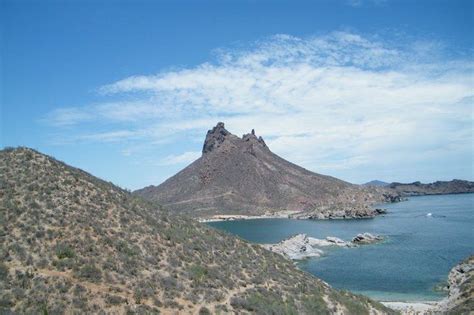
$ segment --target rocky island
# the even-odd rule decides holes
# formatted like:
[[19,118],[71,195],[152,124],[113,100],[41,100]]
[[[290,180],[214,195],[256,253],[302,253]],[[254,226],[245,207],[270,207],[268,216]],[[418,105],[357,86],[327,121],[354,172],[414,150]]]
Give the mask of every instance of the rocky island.
[[276,244],[263,244],[262,247],[293,260],[300,260],[312,257],[319,257],[324,253],[321,247],[335,246],[342,247],[356,247],[359,245],[376,243],[383,240],[383,237],[378,235],[373,235],[369,233],[362,233],[364,234],[359,234],[353,238],[351,242],[347,242],[339,238],[335,237],[329,236],[324,239],[309,237],[305,234],[297,234]]
[[271,216],[283,212],[287,213],[285,217],[311,219],[369,218],[381,214],[371,206],[376,203],[400,201],[398,194],[381,187],[365,187],[349,183],[336,178],[311,172],[280,157],[272,152],[262,137],[257,136],[254,130],[240,137],[231,134],[221,122],[207,132],[202,151],[202,156],[181,171],[158,186],[151,186],[135,191],[134,194],[152,201],[158,201],[165,207],[173,211],[185,213],[198,218],[211,218],[220,216],[239,217]]

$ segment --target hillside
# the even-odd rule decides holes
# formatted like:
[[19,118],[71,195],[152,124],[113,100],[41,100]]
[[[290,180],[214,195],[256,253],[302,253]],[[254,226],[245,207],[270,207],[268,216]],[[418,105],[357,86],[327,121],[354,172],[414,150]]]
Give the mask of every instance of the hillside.
[[226,313],[291,314],[328,314],[333,313],[360,314],[392,312],[381,305],[366,298],[331,289],[327,284],[299,270],[289,261],[278,255],[184,217],[174,215],[115,186],[31,149],[21,148],[0,150],[0,313],[49,314],[76,313],[137,314],[166,313],[197,314]]
[[379,180],[373,180],[364,184],[363,185],[363,186],[376,187],[384,187],[389,185],[390,184]]
[[299,217],[316,218],[350,218],[375,216],[376,212],[370,208],[371,204],[391,199],[390,192],[377,188],[354,185],[332,177],[314,173],[287,161],[272,152],[261,137],[257,137],[254,131],[240,138],[226,130],[223,123],[219,123],[208,132],[203,147],[202,156],[184,169],[158,186],[150,186],[134,192],[147,199],[160,202],[169,209],[186,212],[194,216],[204,217],[219,214],[230,214],[257,215],[287,210],[297,213]]
[[413,196],[428,195],[451,194],[470,193],[474,193],[474,182],[463,180],[455,179],[451,181],[437,181],[433,183],[424,184],[419,182],[407,183],[408,184],[398,183],[392,183],[386,187],[391,189],[402,196]]

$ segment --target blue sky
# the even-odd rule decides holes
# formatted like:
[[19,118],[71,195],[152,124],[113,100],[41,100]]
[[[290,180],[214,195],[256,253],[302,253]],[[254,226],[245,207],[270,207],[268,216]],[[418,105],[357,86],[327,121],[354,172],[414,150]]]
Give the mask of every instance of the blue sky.
[[473,179],[473,27],[473,1],[393,1],[389,0],[291,1],[2,1],[0,10],[1,36],[1,146],[30,146],[126,188],[134,189],[162,182],[199,156],[206,131],[222,119],[231,132],[240,135],[255,128],[274,152],[311,170],[357,183],[378,179],[389,181],[430,181],[456,178]]

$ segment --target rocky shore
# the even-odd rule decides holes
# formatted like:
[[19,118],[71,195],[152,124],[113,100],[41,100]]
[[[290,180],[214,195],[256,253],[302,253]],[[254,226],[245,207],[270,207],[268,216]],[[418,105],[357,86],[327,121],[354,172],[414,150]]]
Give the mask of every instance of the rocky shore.
[[230,221],[241,220],[264,219],[287,218],[291,218],[299,211],[281,211],[277,212],[269,212],[262,215],[241,215],[237,214],[233,215],[231,214],[227,215],[221,214],[223,215],[215,215],[207,217],[198,218],[197,221],[204,223],[209,222]]
[[300,260],[311,257],[319,257],[324,253],[321,247],[335,246],[342,247],[356,247],[359,245],[375,243],[383,240],[383,237],[377,235],[373,235],[369,233],[363,233],[356,236],[350,241],[348,242],[336,237],[329,236],[324,239],[309,237],[305,234],[297,234],[276,244],[263,244],[262,246],[266,249],[282,255],[293,260]]
[[448,276],[448,296],[440,302],[438,304],[434,309],[436,311],[441,313],[458,314],[471,314],[474,310],[474,254],[453,268],[452,268]]
[[414,302],[382,302],[383,305],[398,311],[403,315],[440,314],[473,314],[474,310],[474,254],[461,263],[452,268],[448,276],[447,291],[448,289],[448,296],[439,302],[432,301]]
[[308,219],[320,220],[339,219],[361,219],[372,218],[378,215],[382,215],[387,213],[387,210],[380,208],[365,210],[365,213],[340,210],[335,212],[331,211],[322,212],[315,214],[309,214],[305,212],[288,210],[289,211],[268,212],[262,215],[221,214],[197,218],[198,221],[204,223],[209,222],[228,221],[241,220],[264,219],[280,218],[297,219],[303,220]]

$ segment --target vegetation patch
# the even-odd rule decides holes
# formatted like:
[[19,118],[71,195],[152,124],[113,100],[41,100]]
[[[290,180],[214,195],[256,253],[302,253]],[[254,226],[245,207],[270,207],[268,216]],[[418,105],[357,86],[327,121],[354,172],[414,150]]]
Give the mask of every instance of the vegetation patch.
[[67,244],[65,244],[61,243],[56,246],[56,254],[57,258],[61,259],[68,258],[73,258],[75,257],[75,253],[73,248]]
[[82,266],[76,273],[77,276],[92,282],[100,282],[102,278],[102,271],[94,265],[89,264],[85,264],[87,265]]
[[[118,187],[94,177],[83,171],[27,148],[0,150],[0,210],[0,234],[0,255],[8,264],[0,262],[0,313],[15,314],[43,314],[43,305],[48,305],[48,314],[98,314],[108,312],[100,308],[113,308],[114,313],[155,314],[162,307],[170,313],[196,314],[223,313],[292,314],[323,314],[326,310],[321,297],[327,294],[332,302],[341,304],[355,314],[365,307],[367,300],[352,295],[331,297],[332,289],[326,287],[310,275],[299,270],[289,261],[262,248],[179,215],[170,212],[153,202],[145,201]],[[61,271],[71,270],[73,278],[51,275],[46,272],[52,266]],[[103,284],[105,290],[98,290],[90,282]],[[377,310],[389,311],[371,301]],[[240,293],[229,296],[235,290]]]
[[7,265],[2,262],[0,262],[0,280],[1,280],[5,281],[7,278],[9,273],[9,269]]
[[234,309],[241,310],[245,310],[256,314],[269,315],[297,315],[298,311],[295,305],[293,300],[289,300],[285,301],[282,296],[278,295],[277,293],[266,290],[262,290],[258,291],[254,291],[250,293],[245,297],[235,297],[231,299],[231,305]]
[[202,281],[207,277],[208,273],[208,269],[200,265],[192,265],[189,269],[190,278],[194,281],[198,282],[198,283]]

